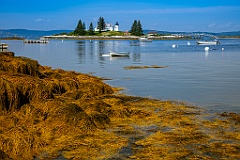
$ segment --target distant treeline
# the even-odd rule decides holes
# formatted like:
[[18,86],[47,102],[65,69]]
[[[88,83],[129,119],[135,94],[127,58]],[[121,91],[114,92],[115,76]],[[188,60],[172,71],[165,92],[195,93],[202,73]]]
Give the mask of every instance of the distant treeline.
[[219,36],[219,38],[236,38],[240,39],[240,36]]
[[20,37],[1,37],[0,39],[3,40],[24,40],[24,38]]

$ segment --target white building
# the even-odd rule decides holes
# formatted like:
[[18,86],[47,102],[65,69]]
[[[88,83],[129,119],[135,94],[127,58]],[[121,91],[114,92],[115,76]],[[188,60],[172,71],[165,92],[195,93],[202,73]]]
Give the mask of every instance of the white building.
[[[117,21],[114,26],[110,23],[106,23],[105,26],[105,30],[102,31],[119,31],[119,25]],[[95,31],[99,31],[99,29],[97,28],[95,28]]]
[[113,27],[110,23],[106,23],[105,26],[105,31],[113,31]]

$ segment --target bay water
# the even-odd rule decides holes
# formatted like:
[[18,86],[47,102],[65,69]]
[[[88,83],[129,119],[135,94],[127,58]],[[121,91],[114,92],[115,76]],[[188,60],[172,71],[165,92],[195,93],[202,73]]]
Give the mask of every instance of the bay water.
[[[195,40],[155,40],[151,42],[135,42],[128,40],[52,40],[47,44],[27,44],[20,40],[12,40],[6,41],[9,45],[9,51],[15,52],[15,56],[22,56],[31,58],[36,60],[42,65],[50,66],[54,69],[58,68],[91,74],[97,76],[112,79],[104,81],[114,87],[120,87],[124,88],[123,93],[130,95],[148,97],[165,100],[178,100],[188,102],[198,106],[204,107],[215,112],[240,112],[240,39],[220,39],[220,45],[197,45]],[[152,66],[150,65],[167,66],[166,68],[153,68],[145,69],[125,70],[124,66]],[[109,51],[124,52],[130,52],[130,57],[121,57],[115,58],[108,55]],[[209,51],[205,51],[205,47],[210,47]]]

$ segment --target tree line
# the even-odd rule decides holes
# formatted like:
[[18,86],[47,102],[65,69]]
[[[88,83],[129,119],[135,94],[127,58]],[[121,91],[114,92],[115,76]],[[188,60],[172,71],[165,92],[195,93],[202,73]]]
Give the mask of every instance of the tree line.
[[[76,28],[75,29],[73,33],[75,34],[73,35],[94,35],[96,34],[94,30],[94,28],[92,22],[90,24],[88,28],[88,30],[86,30],[86,26],[84,22],[81,21],[83,20],[79,20],[79,21]],[[134,22],[133,23],[130,31],[131,35],[139,36],[143,35],[142,25],[141,24],[140,20],[134,20]],[[100,33],[104,30],[105,30],[106,25],[105,21],[103,17],[99,17],[99,19],[97,25],[98,32]]]

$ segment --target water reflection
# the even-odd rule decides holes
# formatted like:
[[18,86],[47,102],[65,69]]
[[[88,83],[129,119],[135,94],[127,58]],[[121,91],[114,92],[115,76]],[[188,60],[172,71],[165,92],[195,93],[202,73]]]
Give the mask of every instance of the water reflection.
[[101,58],[101,55],[105,53],[105,42],[103,41],[98,41],[98,54]]
[[130,41],[130,46],[140,46],[140,42],[138,41]]
[[89,51],[88,51],[90,56],[90,60],[92,64],[94,61],[94,41],[90,40],[89,43]]
[[79,59],[80,64],[85,64],[86,62],[86,41],[79,41],[75,42],[77,43],[77,48]]
[[[85,40],[87,41],[76,41],[77,54],[79,59],[79,63],[82,64],[86,64],[89,60],[91,64],[97,61],[100,65],[102,68],[106,61],[112,60],[123,59],[128,59],[132,58],[134,64],[135,63],[141,63],[141,47],[140,42],[136,41],[128,41],[124,41],[122,44],[122,41],[116,41],[96,40],[89,40],[91,41]],[[122,57],[114,58],[110,57],[109,53],[110,51],[121,52],[130,52],[132,56],[128,57]]]
[[205,51],[205,57],[207,60],[209,53],[209,51]]
[[[131,45],[131,43],[129,44],[132,46],[133,62],[136,63],[141,63],[141,49],[140,45]],[[136,41],[135,43],[137,43]]]
[[111,55],[109,59],[112,60],[123,60],[130,59],[130,57],[111,57]]

